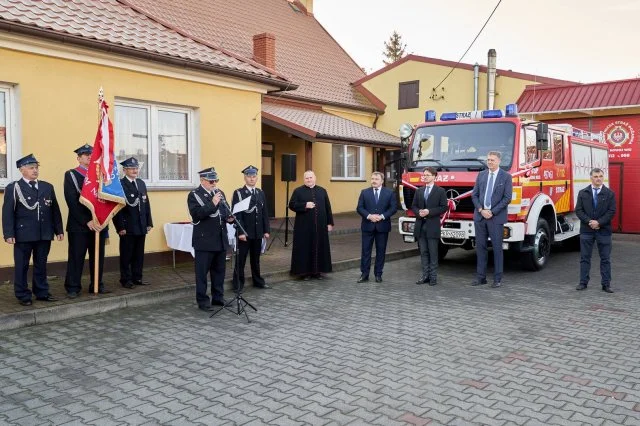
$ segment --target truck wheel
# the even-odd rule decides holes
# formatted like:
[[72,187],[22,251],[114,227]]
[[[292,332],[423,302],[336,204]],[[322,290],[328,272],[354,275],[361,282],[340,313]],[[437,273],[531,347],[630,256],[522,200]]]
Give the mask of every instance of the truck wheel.
[[445,245],[441,243],[439,243],[438,252],[438,260],[441,261],[445,258],[450,248],[448,245]]
[[524,253],[524,257],[522,259],[523,268],[527,270],[536,271],[543,269],[547,265],[551,250],[551,240],[548,222],[543,219],[539,219],[537,225],[533,241],[532,250],[528,252]]

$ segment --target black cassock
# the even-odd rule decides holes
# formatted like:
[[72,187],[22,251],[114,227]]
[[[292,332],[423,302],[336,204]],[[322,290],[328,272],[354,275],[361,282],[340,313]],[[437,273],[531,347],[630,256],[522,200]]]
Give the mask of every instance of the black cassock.
[[[298,275],[309,275],[332,271],[330,248],[327,225],[334,225],[330,202],[326,190],[317,185],[312,188],[303,185],[295,189],[289,202],[289,208],[296,213],[294,228],[293,249],[291,263],[291,273]],[[310,201],[315,203],[315,209],[306,209],[306,203]]]

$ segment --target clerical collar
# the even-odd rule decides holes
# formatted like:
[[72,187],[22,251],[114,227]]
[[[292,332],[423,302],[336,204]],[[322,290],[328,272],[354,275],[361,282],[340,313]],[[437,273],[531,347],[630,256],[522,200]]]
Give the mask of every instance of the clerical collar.
[[314,184],[313,186],[310,186],[304,185],[311,189],[315,187],[317,185]]

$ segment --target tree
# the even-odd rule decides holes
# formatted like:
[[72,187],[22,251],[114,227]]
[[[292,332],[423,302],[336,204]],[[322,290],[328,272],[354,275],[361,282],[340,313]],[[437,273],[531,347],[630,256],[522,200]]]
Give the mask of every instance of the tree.
[[388,65],[397,61],[406,55],[405,50],[407,46],[402,41],[402,36],[395,31],[394,31],[387,42],[384,42],[385,49],[386,50],[382,52],[386,59],[383,59],[384,64]]

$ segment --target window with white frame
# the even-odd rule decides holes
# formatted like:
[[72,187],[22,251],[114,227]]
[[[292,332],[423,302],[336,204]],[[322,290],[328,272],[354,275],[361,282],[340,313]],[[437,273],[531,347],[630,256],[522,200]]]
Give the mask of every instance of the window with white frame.
[[134,156],[140,163],[139,177],[145,180],[151,186],[191,186],[194,174],[193,167],[194,160],[193,149],[193,131],[194,111],[191,109],[125,101],[117,101],[115,107],[115,119],[114,126],[116,150],[115,154],[118,162]]
[[18,173],[15,167],[15,162],[18,158],[16,123],[14,114],[15,108],[14,92],[11,86],[0,85],[0,186],[4,187],[13,180],[17,179]]
[[333,144],[332,147],[332,179],[356,180],[360,180],[364,178],[363,164],[364,148],[357,146]]

